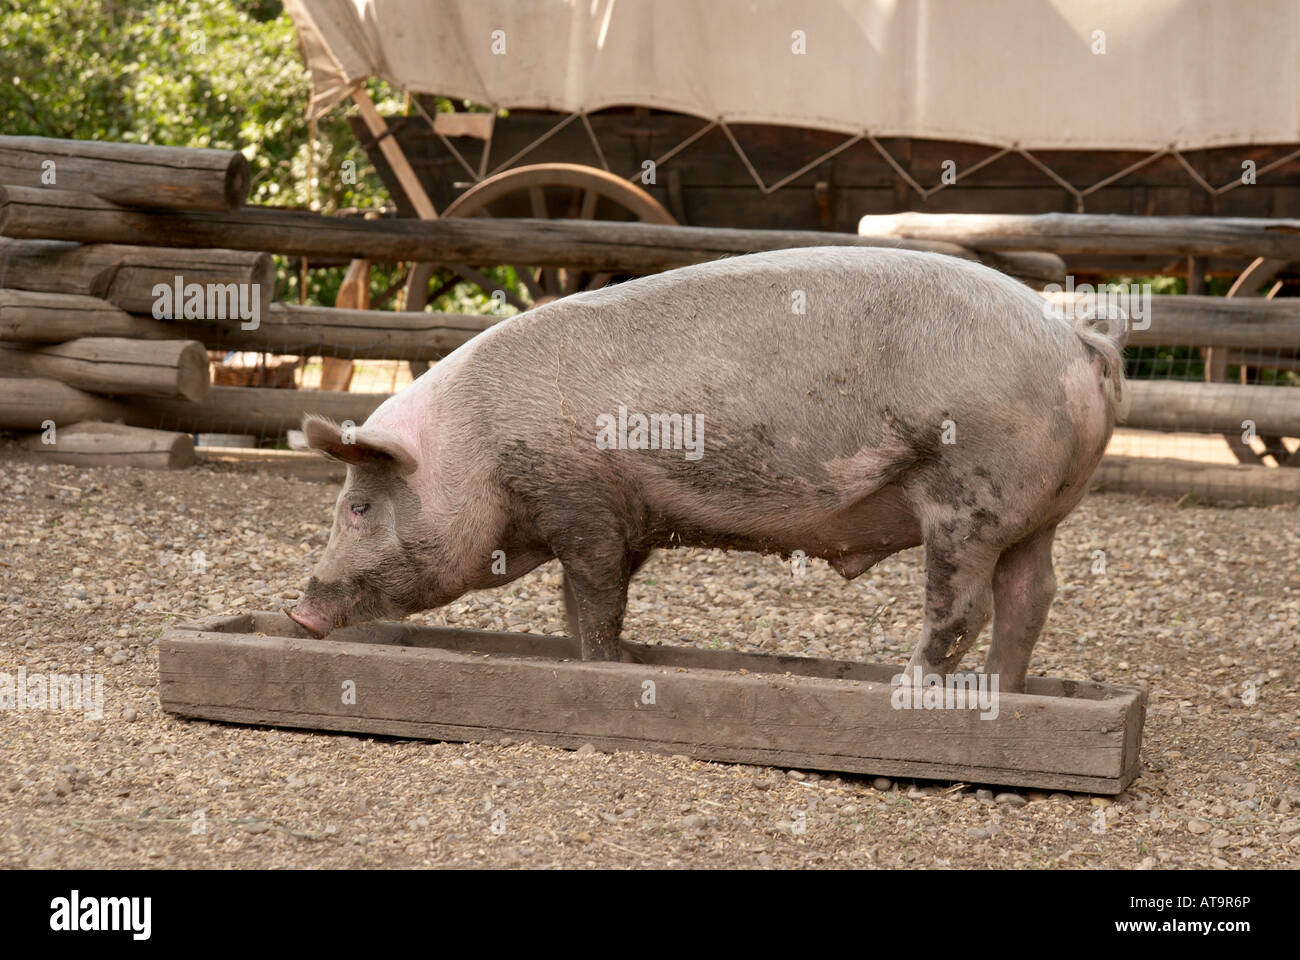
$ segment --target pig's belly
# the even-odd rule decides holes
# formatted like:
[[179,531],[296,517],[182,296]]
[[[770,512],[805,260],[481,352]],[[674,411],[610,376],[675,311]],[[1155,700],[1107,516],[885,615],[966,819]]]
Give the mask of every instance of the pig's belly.
[[650,509],[643,545],[647,547],[697,546],[780,554],[784,557],[801,550],[806,556],[827,559],[844,577],[853,578],[887,556],[922,543],[920,523],[898,484],[889,484],[847,505],[829,505],[813,497],[776,503],[757,501],[736,502],[720,495],[703,498],[684,507],[679,501],[669,510]]

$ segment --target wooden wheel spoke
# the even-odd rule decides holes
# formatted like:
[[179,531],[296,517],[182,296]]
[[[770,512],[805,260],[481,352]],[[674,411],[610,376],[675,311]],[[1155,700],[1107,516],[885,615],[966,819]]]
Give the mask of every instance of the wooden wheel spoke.
[[586,189],[583,193],[579,216],[578,218],[584,220],[590,220],[594,218],[599,195],[594,189]]
[[545,219],[548,217],[544,191],[542,186],[534,184],[528,188],[528,192],[531,210],[533,218],[540,219]]
[[544,292],[535,275],[532,268],[516,265],[513,266],[520,281],[528,291],[531,298],[535,301],[545,295]]
[[563,292],[565,296],[578,292],[582,287],[585,275],[583,271],[572,268],[566,268],[563,272]]
[[560,279],[560,272],[558,268],[543,268],[540,273],[540,281],[546,295],[554,297],[564,296],[563,286]]
[[468,266],[456,264],[447,267],[458,274],[466,280],[474,284],[490,296],[499,288],[504,295],[506,301],[521,311],[529,310],[531,305],[523,300],[516,294],[502,286],[484,274]]

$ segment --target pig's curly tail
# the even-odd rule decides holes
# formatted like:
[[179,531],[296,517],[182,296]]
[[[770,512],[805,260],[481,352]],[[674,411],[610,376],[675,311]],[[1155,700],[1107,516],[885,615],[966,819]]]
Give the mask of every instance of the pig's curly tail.
[[1131,403],[1131,397],[1126,389],[1123,352],[1127,337],[1129,319],[1125,312],[1116,308],[1105,316],[1100,316],[1092,312],[1082,312],[1075,317],[1074,328],[1076,334],[1086,347],[1102,358],[1107,404],[1117,423],[1127,418]]

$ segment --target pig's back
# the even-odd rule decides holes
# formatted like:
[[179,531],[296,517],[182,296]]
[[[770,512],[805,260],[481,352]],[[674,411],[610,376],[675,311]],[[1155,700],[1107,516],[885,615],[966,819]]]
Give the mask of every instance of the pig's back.
[[[535,506],[556,501],[623,515],[700,544],[717,543],[771,549],[812,541],[822,529],[837,528],[864,498],[886,497],[895,525],[912,523],[893,491],[914,483],[932,489],[958,475],[1011,488],[1031,465],[1044,484],[1066,475],[1079,452],[1067,439],[1072,430],[1062,371],[1085,360],[1083,346],[1066,322],[1048,316],[1038,295],[995,271],[954,258],[894,250],[840,247],[777,251],[699,265],[567,299],[501,323],[443,362],[435,419],[462,476],[501,484]],[[703,425],[702,457],[691,459],[684,449],[610,449],[598,442],[602,423],[617,417],[622,407],[630,415],[677,414]],[[955,427],[956,444],[940,439]],[[801,291],[806,312],[794,312]]]
[[567,298],[506,322],[470,343],[454,374],[459,393],[492,424],[571,415],[594,434],[594,417],[624,406],[631,412],[700,413],[719,426],[743,424],[811,435],[839,423],[858,440],[869,423],[886,416],[930,425],[936,414],[960,410],[974,420],[987,403],[1032,401],[1050,393],[1060,366],[1083,353],[1077,337],[1064,321],[1047,317],[1041,298],[1018,282],[980,265],[947,256],[877,248],[828,247],[776,251],[710,262]]

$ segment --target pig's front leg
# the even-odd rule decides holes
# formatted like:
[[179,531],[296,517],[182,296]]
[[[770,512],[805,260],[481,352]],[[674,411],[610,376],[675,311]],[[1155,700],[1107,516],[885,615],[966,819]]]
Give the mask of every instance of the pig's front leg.
[[1001,692],[1023,692],[1031,654],[1046,621],[1056,588],[1051,552],[1055,529],[1053,525],[1039,530],[1028,538],[1006,549],[997,562],[993,580],[995,612],[993,639],[986,661],[985,673],[998,676]]
[[[578,603],[570,576],[566,570],[562,577],[564,605],[568,636],[581,639],[581,630],[578,617]],[[652,551],[648,550],[636,550],[628,553],[629,569],[628,578],[634,575],[650,556]],[[587,656],[584,650],[583,659],[592,659]]]
[[575,554],[557,553],[564,569],[565,605],[570,634],[579,638],[582,660],[619,660],[622,656],[619,642],[631,574],[645,561],[648,552],[630,551],[622,545],[609,544],[594,548],[589,544],[587,549]]

